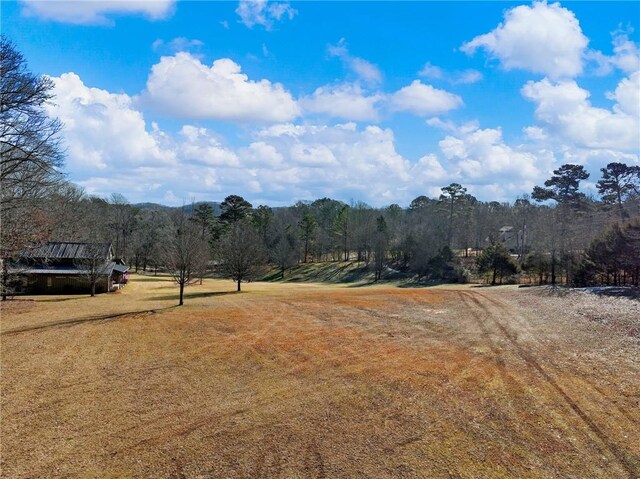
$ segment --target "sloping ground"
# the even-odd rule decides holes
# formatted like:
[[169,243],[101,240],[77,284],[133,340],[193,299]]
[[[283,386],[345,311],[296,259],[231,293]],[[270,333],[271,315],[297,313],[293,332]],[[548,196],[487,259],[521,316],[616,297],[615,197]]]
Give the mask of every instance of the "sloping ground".
[[300,263],[286,270],[283,277],[280,270],[276,269],[269,272],[263,279],[265,281],[300,282],[333,283],[331,284],[344,283],[372,282],[373,275],[364,264],[350,261],[336,262]]
[[[640,306],[636,301],[583,294],[556,296],[537,288],[450,288],[332,287],[307,284],[249,284],[244,293],[234,294],[231,282],[210,281],[189,289],[185,307],[173,309],[175,289],[168,282],[138,277],[121,294],[96,298],[39,298],[2,308],[2,477],[165,478],[271,477],[557,478],[640,478],[640,354],[637,334]],[[589,298],[608,300],[599,309]]]

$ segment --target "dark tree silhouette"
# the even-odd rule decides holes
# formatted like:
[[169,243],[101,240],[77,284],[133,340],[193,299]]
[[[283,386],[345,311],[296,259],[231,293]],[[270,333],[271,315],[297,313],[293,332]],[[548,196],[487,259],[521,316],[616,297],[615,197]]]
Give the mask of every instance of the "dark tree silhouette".
[[348,262],[349,256],[349,215],[350,209],[348,205],[343,205],[340,209],[336,217],[334,224],[334,232],[340,241],[343,255],[343,260]]
[[298,225],[300,229],[301,233],[301,237],[304,244],[304,250],[303,261],[305,264],[308,260],[309,249],[314,233],[317,228],[317,221],[314,216],[307,212],[300,221]]
[[535,186],[532,194],[532,198],[537,201],[554,200],[561,204],[577,204],[580,200],[584,198],[584,194],[579,191],[580,182],[589,178],[589,173],[585,171],[584,166],[571,164],[566,164],[553,171],[554,175],[544,183],[546,188]]
[[480,274],[492,273],[491,285],[496,285],[496,278],[499,277],[501,284],[503,276],[515,274],[517,271],[517,266],[515,262],[511,257],[509,252],[501,243],[494,243],[483,250],[482,254],[478,257],[476,264]]
[[374,281],[377,281],[381,279],[388,249],[389,239],[389,231],[384,216],[381,215],[376,218],[376,228],[374,240]]
[[447,204],[449,213],[448,214],[448,229],[447,238],[449,247],[453,247],[452,243],[453,241],[453,221],[456,205],[466,194],[467,189],[457,183],[451,183],[449,186],[441,188],[442,192],[439,198],[440,201]]
[[196,224],[200,232],[201,239],[205,240],[209,234],[211,229],[216,221],[213,208],[209,203],[199,203],[193,210],[190,220],[195,224]]
[[598,190],[604,203],[617,205],[619,218],[622,222],[627,216],[623,204],[631,195],[640,195],[640,167],[636,166],[629,166],[623,163],[611,162],[605,168],[601,168],[602,177],[597,183]]
[[531,195],[533,199],[539,202],[553,200],[557,202],[557,207],[553,211],[555,217],[549,226],[550,232],[548,233],[551,253],[551,283],[556,285],[556,270],[558,263],[558,252],[560,257],[569,257],[566,253],[566,245],[574,212],[580,208],[585,199],[585,194],[579,191],[580,182],[589,178],[589,174],[582,165],[566,164],[553,171],[554,175],[544,183],[546,188],[535,186]]
[[227,226],[243,219],[249,215],[252,207],[252,205],[242,197],[237,195],[228,195],[220,205],[221,212],[220,217],[220,222]]
[[269,207],[265,205],[259,205],[252,213],[251,217],[251,221],[259,233],[264,245],[266,246],[269,227],[273,219],[273,210]]

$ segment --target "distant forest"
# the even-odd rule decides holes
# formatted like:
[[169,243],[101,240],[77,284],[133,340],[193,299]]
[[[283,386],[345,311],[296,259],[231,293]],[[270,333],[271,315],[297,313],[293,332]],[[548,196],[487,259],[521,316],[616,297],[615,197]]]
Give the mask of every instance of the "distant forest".
[[462,281],[481,280],[493,283],[513,281],[579,285],[638,285],[640,277],[640,167],[613,162],[603,168],[597,182],[598,198],[589,197],[580,190],[581,183],[590,177],[582,165],[563,164],[541,185],[513,203],[479,201],[457,182],[444,187],[438,199],[419,195],[407,208],[395,204],[379,209],[360,202],[346,203],[328,197],[278,208],[251,204],[240,196],[230,195],[220,203],[199,203],[176,209],[150,204],[132,205],[119,193],[105,199],[89,196],[80,187],[64,180],[61,170],[64,158],[60,143],[61,123],[46,116],[43,105],[51,99],[52,80],[29,73],[22,56],[9,41],[2,39],[0,145],[2,286],[6,289],[10,283],[7,265],[31,248],[48,241],[112,242],[116,256],[138,271],[168,271],[182,287],[213,271],[239,283],[261,276],[268,264],[286,278],[286,270],[299,263],[338,261],[356,262],[370,270],[375,281],[400,275],[419,281]]
[[[287,269],[299,263],[338,261],[352,261],[370,269],[377,280],[402,274],[418,281],[443,281],[462,282],[481,279],[493,282],[516,281],[586,285],[593,284],[638,285],[640,269],[640,176],[637,168],[614,162],[604,169],[598,185],[601,195],[600,199],[589,198],[579,191],[579,184],[587,175],[581,165],[565,165],[531,195],[509,203],[478,201],[458,183],[443,187],[440,198],[416,197],[406,209],[395,204],[382,208],[374,208],[359,202],[349,204],[328,198],[277,208],[251,204],[240,196],[230,195],[221,203],[194,203],[178,209],[152,204],[133,205],[117,193],[106,199],[88,196],[76,184],[60,182],[44,196],[3,214],[3,250],[16,254],[25,248],[43,241],[69,241],[112,242],[116,256],[131,265],[134,271],[164,271],[181,268],[170,257],[180,254],[181,237],[192,236],[191,249],[201,249],[193,260],[189,281],[195,280],[213,268],[221,274],[243,281],[263,273],[265,263],[278,269],[284,278]],[[4,248],[16,241],[13,249]]]

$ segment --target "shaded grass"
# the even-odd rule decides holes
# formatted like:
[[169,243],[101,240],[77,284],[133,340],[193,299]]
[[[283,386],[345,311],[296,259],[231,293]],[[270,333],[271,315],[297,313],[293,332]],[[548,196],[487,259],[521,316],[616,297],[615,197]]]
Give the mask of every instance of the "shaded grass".
[[279,270],[270,272],[261,281],[282,282],[301,282],[338,283],[351,283],[363,281],[368,281],[372,274],[365,266],[361,266],[358,262],[332,262],[310,263],[302,263],[286,270],[284,279],[282,278]]
[[[207,298],[219,296],[229,295],[242,294],[242,291],[225,291],[221,292],[184,292],[184,299]],[[155,297],[156,300],[179,300],[179,293],[171,295],[159,296]]]

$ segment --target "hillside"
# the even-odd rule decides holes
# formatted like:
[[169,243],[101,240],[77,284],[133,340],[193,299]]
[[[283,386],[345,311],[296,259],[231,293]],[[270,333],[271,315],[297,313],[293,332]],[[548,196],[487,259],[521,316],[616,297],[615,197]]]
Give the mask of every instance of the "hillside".
[[[364,264],[353,261],[342,261],[338,262],[301,263],[291,268],[287,269],[283,278],[279,269],[273,269],[260,280],[265,281],[273,281],[297,283],[300,282],[314,282],[336,284],[346,283],[363,284],[373,283],[374,279],[373,272],[369,269]],[[387,282],[409,281],[411,276],[388,268],[381,281],[383,283]]]

